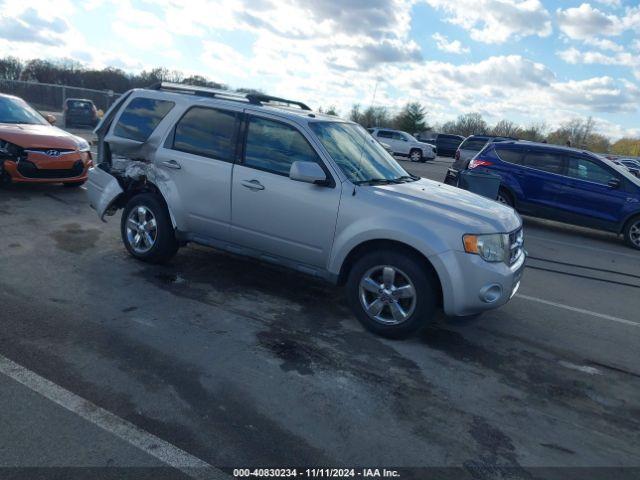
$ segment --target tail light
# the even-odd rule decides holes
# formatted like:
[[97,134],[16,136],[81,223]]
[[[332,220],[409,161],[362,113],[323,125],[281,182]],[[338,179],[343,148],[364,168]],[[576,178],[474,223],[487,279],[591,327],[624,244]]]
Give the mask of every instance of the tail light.
[[486,167],[486,166],[490,166],[493,164],[492,162],[476,158],[473,158],[469,164],[468,169],[472,169],[483,166]]

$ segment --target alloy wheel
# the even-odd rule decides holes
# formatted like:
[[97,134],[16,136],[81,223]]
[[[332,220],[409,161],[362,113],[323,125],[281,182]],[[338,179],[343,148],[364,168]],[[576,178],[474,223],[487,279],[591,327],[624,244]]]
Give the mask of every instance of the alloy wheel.
[[631,226],[629,232],[629,238],[630,240],[635,246],[640,248],[640,219],[633,224]]
[[144,254],[151,250],[155,244],[158,232],[156,219],[153,213],[148,207],[140,205],[132,209],[128,216],[126,224],[126,234],[128,243],[135,252],[139,254]]
[[380,265],[369,269],[362,277],[359,287],[359,296],[361,305],[368,316],[377,322],[387,325],[398,325],[409,319],[415,310],[417,299],[416,290],[410,278],[402,271],[394,266]]

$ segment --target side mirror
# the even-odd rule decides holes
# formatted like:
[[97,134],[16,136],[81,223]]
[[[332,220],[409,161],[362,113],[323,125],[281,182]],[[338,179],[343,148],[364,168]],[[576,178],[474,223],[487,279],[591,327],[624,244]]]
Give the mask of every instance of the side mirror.
[[54,115],[50,114],[46,114],[45,117],[46,120],[49,124],[54,125],[56,124],[56,118]]
[[621,184],[620,180],[616,178],[612,178],[607,184],[609,188],[613,189],[617,189],[619,188]]
[[289,176],[291,180],[314,184],[325,184],[327,180],[326,174],[320,165],[314,162],[300,161],[295,161],[291,166]]

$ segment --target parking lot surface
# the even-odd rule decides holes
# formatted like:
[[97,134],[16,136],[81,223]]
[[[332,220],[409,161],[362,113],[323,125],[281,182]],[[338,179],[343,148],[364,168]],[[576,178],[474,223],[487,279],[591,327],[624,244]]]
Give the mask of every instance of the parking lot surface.
[[[129,257],[120,240],[119,215],[102,224],[88,205],[83,190],[71,191],[58,186],[5,186],[0,188],[0,301],[2,320],[0,355],[202,461],[217,467],[274,466],[327,466],[462,467],[476,478],[504,478],[495,466],[509,467],[511,478],[530,478],[532,467],[640,467],[640,368],[637,361],[640,342],[640,256],[612,234],[525,218],[526,248],[531,255],[520,292],[507,306],[472,320],[441,318],[421,335],[405,341],[387,341],[364,331],[347,308],[341,290],[294,273],[197,246],[184,247],[168,266],[145,265]],[[157,466],[157,458],[74,415],[0,374],[0,421],[12,427],[0,429],[0,463],[15,466]],[[426,164],[401,163],[411,172],[440,181],[452,159],[439,158]],[[49,452],[42,456],[26,453],[29,448]],[[555,478],[569,478],[565,470]]]

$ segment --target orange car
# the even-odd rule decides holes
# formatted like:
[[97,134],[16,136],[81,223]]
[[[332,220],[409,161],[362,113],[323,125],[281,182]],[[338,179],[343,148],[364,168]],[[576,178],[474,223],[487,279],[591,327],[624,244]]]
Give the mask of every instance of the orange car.
[[49,115],[46,119],[23,100],[17,97],[0,94],[0,180],[19,183],[62,183],[66,186],[75,187],[82,185],[86,181],[88,168],[93,165],[89,142],[53,126],[56,118]]

